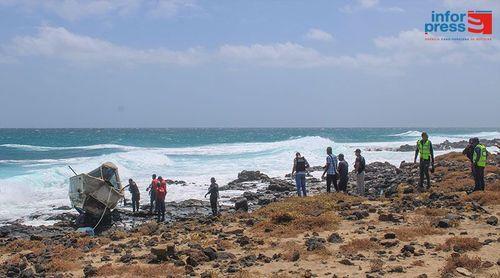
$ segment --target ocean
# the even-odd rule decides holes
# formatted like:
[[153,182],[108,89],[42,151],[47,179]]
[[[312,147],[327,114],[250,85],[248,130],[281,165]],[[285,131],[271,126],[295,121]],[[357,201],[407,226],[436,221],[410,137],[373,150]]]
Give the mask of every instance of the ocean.
[[[390,149],[405,144],[415,144],[422,130],[417,128],[209,128],[180,129],[0,129],[0,223],[20,219],[34,225],[47,222],[42,219],[29,219],[29,214],[50,214],[54,207],[70,205],[67,194],[69,179],[73,174],[67,166],[72,166],[78,173],[90,171],[108,160],[118,165],[122,183],[126,184],[129,178],[135,179],[141,190],[143,204],[148,201],[145,189],[149,182],[151,174],[155,173],[169,179],[187,181],[187,186],[170,185],[166,201],[180,201],[193,198],[202,200],[211,176],[215,177],[220,186],[236,178],[241,170],[259,170],[271,176],[282,177],[291,171],[294,154],[297,150],[307,158],[311,165],[324,165],[326,147],[331,146],[335,154],[343,153],[350,164],[354,161],[354,150],[360,147],[368,163],[375,161],[387,161],[395,165],[404,160],[409,161],[413,160],[413,152],[397,152]],[[464,140],[474,136],[487,139],[500,138],[500,128],[433,128],[427,130],[433,143]],[[242,192],[223,192],[226,199]]]

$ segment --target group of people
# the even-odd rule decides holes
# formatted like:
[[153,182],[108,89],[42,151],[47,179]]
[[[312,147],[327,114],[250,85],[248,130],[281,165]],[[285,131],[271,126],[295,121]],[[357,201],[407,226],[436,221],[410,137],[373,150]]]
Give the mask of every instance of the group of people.
[[[326,150],[327,155],[322,179],[326,179],[326,191],[330,193],[332,184],[336,192],[342,192],[347,193],[347,185],[349,180],[348,171],[349,164],[345,161],[343,153],[336,156],[332,153],[332,148],[329,146]],[[417,158],[419,158],[419,177],[418,190],[424,190],[424,178],[426,181],[426,188],[429,189],[431,185],[430,178],[430,173],[435,173],[433,145],[424,131],[421,135],[421,139],[417,141],[415,150],[414,163],[417,163]],[[479,138],[471,138],[468,145],[463,152],[469,159],[471,163],[471,171],[474,178],[475,184],[473,191],[484,190],[485,186],[484,179],[484,170],[486,166],[487,156],[487,151],[485,146],[479,142]],[[295,177],[297,192],[297,196],[307,196],[306,181],[307,169],[310,167],[307,159],[297,152],[293,164],[292,177]],[[365,196],[365,185],[364,180],[366,163],[360,149],[355,150],[356,159],[354,165],[356,177],[356,194],[360,196]]]
[[[347,186],[349,179],[349,165],[345,159],[343,154],[334,155],[331,147],[327,147],[326,152],[327,154],[326,159],[326,163],[323,167],[324,170],[322,176],[323,181],[326,175],[326,191],[330,194],[332,185],[335,191],[347,193]],[[291,176],[295,178],[297,191],[297,195],[303,197],[307,196],[306,183],[306,178],[307,170],[310,166],[307,160],[298,151],[294,160]],[[355,152],[356,159],[354,165],[356,173],[356,194],[360,196],[365,196],[365,191],[364,180],[366,163],[360,149],[356,149]]]
[[[167,192],[167,182],[162,176],[158,176],[158,178],[156,174],[152,174],[152,179],[149,185],[146,189],[146,192],[149,192],[150,202],[150,213],[153,214],[153,211],[157,216],[157,222],[165,222],[165,200]],[[210,202],[213,216],[217,216],[219,214],[218,207],[219,192],[218,185],[214,177],[212,176],[210,185],[208,191],[205,195],[205,199],[210,194]],[[140,192],[138,187],[136,183],[133,179],[129,179],[129,184],[126,186],[131,194],[132,206],[133,212],[139,211]]]
[[[333,189],[337,192],[342,192],[347,193],[347,186],[349,179],[349,165],[345,159],[343,154],[334,155],[331,147],[327,147],[326,152],[326,163],[323,167],[322,181],[326,179],[326,192],[331,193],[333,184]],[[427,183],[425,188],[430,189],[430,172],[434,173],[434,156],[433,147],[427,133],[423,132],[421,135],[421,139],[417,141],[415,150],[414,163],[416,163],[419,156],[419,178],[418,189],[424,189],[424,177]],[[471,171],[475,181],[474,191],[483,190],[485,186],[484,179],[484,170],[486,166],[487,156],[487,151],[485,146],[480,143],[478,138],[471,138],[468,145],[463,152],[469,159],[471,163]],[[157,215],[157,221],[161,222],[165,221],[165,199],[167,192],[167,181],[160,176],[153,174],[151,182],[146,190],[149,194],[150,198],[150,214],[154,211]],[[295,178],[297,195],[303,197],[307,196],[306,183],[306,179],[307,171],[310,166],[306,158],[296,151],[291,175]],[[365,173],[366,163],[360,149],[356,149],[354,153],[356,157],[354,165],[356,180],[356,194],[359,196],[365,196]],[[210,203],[213,216],[219,215],[219,208],[218,204],[219,194],[219,188],[214,177],[212,177],[208,191],[205,195],[205,199],[210,194]],[[127,186],[132,196],[132,207],[134,212],[139,210],[140,191],[134,180],[130,178]]]
[[[477,191],[482,191],[485,189],[484,172],[487,162],[488,153],[485,146],[480,143],[479,139],[476,137],[474,138],[470,138],[467,146],[462,153],[467,156],[471,163],[471,173],[474,179],[475,184],[472,192]],[[424,132],[421,135],[421,139],[417,141],[417,146],[415,152],[414,162],[416,163],[417,157],[420,156],[419,166],[420,178],[418,185],[419,189],[423,189],[424,175],[427,182],[427,189],[429,189],[431,184],[430,181],[430,172],[433,173],[435,168],[434,165],[434,154],[432,144],[428,137],[428,133]]]

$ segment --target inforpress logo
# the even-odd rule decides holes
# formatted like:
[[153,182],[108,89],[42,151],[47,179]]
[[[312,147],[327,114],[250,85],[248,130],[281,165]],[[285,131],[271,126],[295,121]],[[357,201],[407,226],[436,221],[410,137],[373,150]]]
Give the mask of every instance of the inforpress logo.
[[426,40],[491,40],[491,36],[493,32],[493,15],[492,11],[469,11],[466,13],[456,13],[449,11],[438,13],[440,12],[432,11],[430,22],[425,23],[424,28],[426,36]]
[[469,24],[468,31],[472,33],[481,34],[485,34],[487,35],[492,34],[493,18],[492,11],[468,11],[468,22]]

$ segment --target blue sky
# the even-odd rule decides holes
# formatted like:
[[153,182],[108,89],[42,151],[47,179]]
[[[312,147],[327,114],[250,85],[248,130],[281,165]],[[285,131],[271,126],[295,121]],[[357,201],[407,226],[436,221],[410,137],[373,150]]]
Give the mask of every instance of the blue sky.
[[[500,9],[500,1],[431,0],[399,1],[377,0],[331,1],[249,1],[145,0],[103,1],[51,0],[0,0],[0,127],[289,127],[474,126],[497,126],[500,118],[500,41],[495,37],[500,27],[496,18]],[[424,41],[423,27],[433,10],[463,12],[471,9],[493,10],[493,41],[477,42]]]

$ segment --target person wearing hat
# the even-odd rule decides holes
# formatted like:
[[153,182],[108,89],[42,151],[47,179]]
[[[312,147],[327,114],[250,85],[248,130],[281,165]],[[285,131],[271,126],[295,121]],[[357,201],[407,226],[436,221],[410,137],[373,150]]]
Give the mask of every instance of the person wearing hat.
[[427,180],[427,189],[431,188],[430,187],[430,179],[429,168],[431,165],[431,171],[434,172],[434,157],[432,143],[428,138],[428,134],[426,132],[422,132],[422,139],[417,141],[417,146],[415,151],[414,164],[418,156],[420,156],[420,160],[419,167],[420,177],[418,187],[423,189],[424,174]]
[[474,149],[473,154],[474,176],[475,184],[474,191],[484,191],[485,186],[484,179],[484,170],[486,166],[487,162],[487,151],[485,146],[479,142],[479,138],[473,138],[473,143]]
[[365,174],[365,167],[366,165],[365,160],[363,156],[361,156],[361,150],[356,148],[355,153],[356,158],[354,166],[356,173],[356,177],[357,193],[360,197],[365,195],[365,180],[364,182]]
[[211,179],[211,184],[209,188],[207,193],[205,195],[205,199],[210,193],[210,202],[213,216],[217,216],[218,214],[218,206],[219,190],[217,182],[216,184],[216,180],[213,176]]

